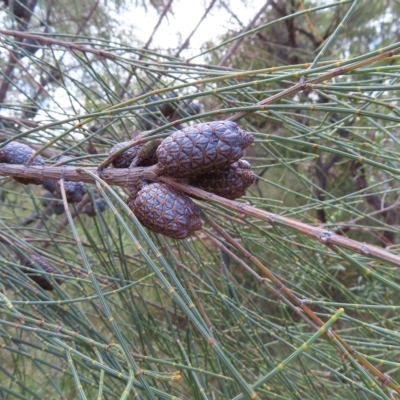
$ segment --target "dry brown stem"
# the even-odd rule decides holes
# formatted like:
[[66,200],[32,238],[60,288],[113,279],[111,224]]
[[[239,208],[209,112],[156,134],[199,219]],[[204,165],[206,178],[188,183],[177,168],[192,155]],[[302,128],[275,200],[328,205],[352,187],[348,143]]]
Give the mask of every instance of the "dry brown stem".
[[141,167],[130,169],[120,169],[108,168],[100,171],[95,167],[89,167],[84,169],[80,167],[62,166],[57,167],[49,166],[33,166],[13,164],[0,164],[0,176],[25,177],[35,177],[42,180],[58,180],[63,178],[67,181],[81,181],[87,183],[95,183],[95,180],[84,171],[89,171],[97,175],[103,180],[110,185],[123,186],[131,185],[139,182],[143,179],[156,181],[157,177],[153,171],[152,167],[143,168]]
[[99,171],[95,166],[86,168],[61,166],[62,167],[40,166],[31,166],[11,164],[0,164],[0,176],[24,177],[55,180],[64,179],[70,181],[80,181],[88,183],[95,183],[95,179],[84,171],[89,171],[96,175],[108,184],[124,187],[130,185],[139,183],[141,180],[160,181],[165,183],[192,196],[208,201],[218,203],[239,213],[240,216],[245,217],[250,215],[268,222],[273,225],[284,227],[293,230],[317,240],[328,247],[335,246],[349,249],[364,256],[384,261],[400,266],[400,256],[371,245],[353,240],[337,234],[329,230],[304,223],[300,221],[268,212],[246,204],[223,198],[200,189],[177,181],[165,176],[158,176],[155,172],[155,166],[143,168],[124,169],[108,168]]

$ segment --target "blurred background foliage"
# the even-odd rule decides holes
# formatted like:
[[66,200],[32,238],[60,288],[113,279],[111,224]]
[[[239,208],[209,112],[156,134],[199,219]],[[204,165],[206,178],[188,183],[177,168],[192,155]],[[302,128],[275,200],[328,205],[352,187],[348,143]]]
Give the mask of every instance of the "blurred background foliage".
[[[240,201],[289,219],[286,227],[234,211],[217,202],[195,201],[202,211],[204,229],[189,239],[173,240],[143,229],[123,206],[128,196],[124,188],[87,184],[88,193],[81,202],[67,210],[49,181],[43,186],[21,185],[9,177],[0,177],[0,395],[1,399],[92,399],[96,398],[185,399],[397,399],[400,393],[399,280],[397,275],[399,246],[399,56],[394,56],[311,86],[272,105],[252,109],[238,123],[256,136],[245,157],[251,164],[258,180]],[[155,130],[151,135],[165,136],[189,124],[224,119],[296,84],[303,75],[309,80],[352,62],[367,60],[381,50],[399,48],[400,3],[394,0],[346,1],[267,0],[247,19],[236,10],[255,5],[247,0],[212,0],[202,2],[202,13],[194,15],[186,2],[175,0],[143,1],[3,0],[0,15],[0,138],[3,144],[15,138],[41,152],[50,167],[62,153],[73,158],[70,165],[87,167],[100,165],[114,144],[131,139],[144,130]],[[296,225],[297,220],[366,245],[362,253],[317,241]],[[168,47],[156,39],[161,30],[179,31],[178,10],[184,6],[193,31],[187,38],[178,34]],[[220,17],[217,34],[198,39],[203,25]],[[332,328],[339,336],[323,335],[315,318],[326,322],[337,312]],[[149,38],[139,34],[146,15],[157,16]],[[379,247],[395,257],[371,258],[368,245]],[[44,278],[52,290],[43,290],[39,281]],[[307,304],[313,317],[303,310]]]

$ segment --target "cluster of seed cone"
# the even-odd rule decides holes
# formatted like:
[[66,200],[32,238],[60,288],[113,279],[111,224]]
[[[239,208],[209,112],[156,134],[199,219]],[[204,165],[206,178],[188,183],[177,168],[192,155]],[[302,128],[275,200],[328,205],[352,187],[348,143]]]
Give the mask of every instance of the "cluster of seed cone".
[[[254,138],[251,134],[238,127],[236,123],[229,121],[216,121],[205,123],[200,123],[175,132],[163,140],[143,141],[123,152],[113,159],[114,168],[127,168],[143,166],[153,166],[154,174],[185,180],[194,186],[229,199],[235,199],[242,196],[255,179],[249,163],[241,159],[244,149],[252,143]],[[202,227],[200,212],[195,204],[188,196],[164,183],[149,183],[143,181],[140,185],[127,188],[131,193],[128,204],[140,222],[147,228],[170,237],[180,239],[186,238]],[[15,164],[25,164],[35,153],[29,146],[16,142],[11,142],[0,149],[0,162]],[[64,187],[68,203],[76,203],[81,201],[86,192],[84,182],[64,181]],[[125,142],[118,144],[111,149],[110,155],[115,155],[129,144]],[[44,183],[38,179],[26,178],[16,178],[17,182],[39,184]],[[91,217],[96,214],[94,206],[89,204],[84,212]],[[42,157],[36,157],[31,161],[31,165],[44,165]],[[57,180],[55,187],[54,197],[59,198],[61,190],[60,184]],[[64,164],[70,158],[65,156],[59,159],[59,163]],[[105,202],[96,205],[100,212],[105,208]],[[60,205],[60,214],[65,210]]]
[[[153,165],[157,175],[186,179],[192,185],[229,199],[235,199],[242,196],[247,188],[253,183],[255,178],[249,163],[240,159],[243,155],[243,150],[253,142],[254,138],[251,134],[239,128],[236,123],[228,121],[216,121],[207,123],[200,123],[175,132],[157,144],[154,154],[146,151],[146,158],[134,163],[134,166]],[[173,238],[182,239],[188,237],[202,226],[199,210],[195,204],[188,196],[164,183],[149,183],[143,182],[140,187],[130,187],[131,196],[128,200],[128,205],[141,223],[151,230]],[[132,166],[132,161],[137,159],[143,145],[139,145],[120,155],[115,161],[113,165],[118,168]],[[123,146],[119,146],[115,151],[115,147],[111,150],[112,154]]]

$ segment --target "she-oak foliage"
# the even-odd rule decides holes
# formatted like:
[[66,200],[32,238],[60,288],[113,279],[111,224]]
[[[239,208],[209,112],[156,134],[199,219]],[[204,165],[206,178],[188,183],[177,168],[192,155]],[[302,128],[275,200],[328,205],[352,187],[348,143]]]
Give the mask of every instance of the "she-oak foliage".
[[[166,49],[156,45],[157,30],[174,20],[174,10],[182,1],[128,2],[7,0],[2,2],[0,29],[0,154],[15,142],[31,147],[28,158],[43,161],[45,165],[0,163],[0,397],[6,399],[119,399],[363,399],[394,399],[399,397],[399,248],[399,69],[398,2],[269,0],[246,22],[231,2],[212,1],[204,5],[204,15],[192,15],[194,32]],[[196,217],[203,227],[184,239],[170,238],[144,228],[127,205],[129,187],[116,184],[123,179],[109,153],[114,145],[121,153],[139,142],[156,143],[191,125],[231,119],[256,139],[243,152],[256,178],[243,197],[232,200],[207,186],[194,183],[191,177],[157,175],[139,163],[121,168],[139,185],[143,176],[185,194],[196,207]],[[141,8],[159,15],[153,34],[142,43],[133,34],[135,27],[118,24],[118,16]],[[191,44],[205,21],[215,13],[226,16],[231,30],[196,49]],[[86,192],[79,203],[68,203],[68,182],[83,182]],[[38,179],[43,185],[21,184],[21,180]],[[63,155],[71,158],[57,166]]]

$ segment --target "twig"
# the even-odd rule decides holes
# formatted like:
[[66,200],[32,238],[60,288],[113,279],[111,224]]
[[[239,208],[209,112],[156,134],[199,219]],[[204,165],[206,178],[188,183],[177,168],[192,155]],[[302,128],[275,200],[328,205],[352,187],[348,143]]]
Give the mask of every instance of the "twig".
[[[368,204],[370,204],[375,210],[380,211],[385,223],[390,226],[394,224],[396,220],[396,212],[392,209],[388,209],[388,204],[384,203],[382,199],[377,195],[371,194],[367,194],[364,198]],[[356,180],[360,191],[365,191],[368,189],[368,185],[365,174],[365,169],[363,165],[358,162],[353,161],[350,169],[353,176]],[[390,231],[385,231],[379,235],[380,240],[385,247],[393,245],[394,241],[394,233]],[[383,211],[384,207],[387,210]]]
[[[240,39],[236,40],[233,44],[228,50],[218,65],[221,66],[226,66],[226,65],[228,61],[232,56],[238,48],[244,39],[246,37],[241,37]],[[265,11],[267,7],[267,6],[271,4],[271,0],[269,0],[265,2],[265,3],[260,9],[254,17],[244,29],[241,33],[244,33],[250,30],[256,22]]]
[[[12,80],[12,75],[15,67],[17,63],[19,63],[17,56],[15,51],[10,51],[9,61],[6,66],[5,70],[2,74],[3,76],[3,80],[0,87],[0,103],[4,103],[10,84]],[[26,29],[31,18],[33,11],[37,4],[37,0],[32,0],[27,7],[30,12],[26,12],[23,18],[23,24],[20,25],[21,29],[27,30]],[[14,32],[19,32],[18,30]]]
[[[0,176],[27,177],[36,177],[42,180],[58,180],[63,178],[69,181],[80,181],[88,183],[95,183],[94,179],[84,172],[83,168],[77,167],[71,167],[65,166],[57,167],[47,166],[49,167],[8,164],[0,164]],[[131,169],[117,169],[111,168],[100,171],[95,167],[89,167],[85,169],[97,175],[106,182],[113,185],[122,186],[139,183],[141,179],[158,180],[151,167],[144,168],[140,167]]]
[[374,246],[341,236],[332,231],[317,227],[292,219],[262,210],[252,206],[223,198],[205,191],[177,181],[167,177],[158,177],[158,180],[168,184],[173,187],[186,193],[207,201],[212,201],[221,204],[230,209],[236,211],[244,218],[249,215],[262,219],[272,224],[290,229],[298,232],[317,240],[328,247],[332,245],[349,249],[365,256],[382,260],[400,266],[400,256],[393,254]]
[[183,50],[188,47],[191,38],[205,19],[212,8],[216,2],[216,0],[211,0],[210,4],[209,5],[205,11],[203,15],[197,24],[194,28],[180,47],[175,54],[175,57],[178,57]]
[[[0,121],[9,121],[13,123],[13,124],[17,124],[20,126],[24,126],[34,128],[40,126],[40,123],[38,122],[25,119],[20,119],[8,116],[2,115],[0,115]],[[3,132],[0,132],[1,137],[5,136]]]
[[105,58],[109,59],[114,60],[116,59],[116,55],[107,51],[99,50],[93,47],[86,46],[71,42],[59,40],[36,34],[27,33],[14,30],[10,30],[0,29],[0,34],[8,36],[14,36],[15,38],[26,39],[31,39],[41,44],[48,46],[58,45],[72,51],[78,51],[84,53],[91,53],[96,55],[101,58]]
[[[170,0],[164,8],[149,38],[146,43],[143,47],[142,50],[147,50],[151,43],[156,32],[161,24],[162,21],[170,8],[172,4],[173,0]],[[134,68],[132,72],[130,72],[126,80],[123,85],[122,89],[119,95],[120,99],[122,100],[127,87],[128,87],[133,76],[136,70],[136,68]],[[141,60],[143,57],[143,53],[139,56],[138,60]]]
[[[268,108],[266,106],[277,102],[285,98],[293,95],[301,91],[312,88],[315,84],[320,83],[333,78],[347,73],[380,60],[391,57],[396,53],[397,50],[390,50],[367,59],[342,67],[337,68],[308,81],[303,76],[298,83],[290,87],[255,104],[262,107],[260,108],[263,110]],[[127,146],[123,147],[117,152],[109,156],[99,165],[99,169],[103,169],[109,165],[115,159],[121,154],[134,146],[138,144],[138,136],[136,138],[128,142]],[[235,121],[254,111],[243,111],[233,115],[233,116],[226,118],[227,121]],[[81,127],[95,119],[93,118],[89,118],[80,121],[76,126]],[[163,127],[166,128],[180,124],[184,119],[182,120],[176,120]],[[141,138],[149,135],[155,131],[162,130],[159,128],[155,129],[155,130],[144,132]],[[116,109],[122,104],[126,104],[129,102],[125,102],[108,108],[109,111]],[[148,96],[159,93],[159,91],[155,91],[147,94]],[[217,115],[222,113],[221,109],[213,113]],[[355,114],[359,116],[358,111],[361,115],[361,110],[356,110]],[[44,149],[51,145],[50,143],[42,147]],[[38,152],[32,156],[35,157],[41,152]],[[132,101],[139,101],[138,97]]]
[[[232,246],[248,259],[276,286],[277,290],[275,290],[263,279],[263,283],[275,293],[283,300],[286,300],[284,296],[279,292],[282,292],[288,296],[299,308],[298,314],[312,327],[315,329],[324,325],[324,321],[319,318],[307,305],[307,300],[302,300],[298,297],[266,268],[256,257],[236,241],[222,228],[210,218],[206,218],[216,232],[220,235]],[[359,354],[339,335],[335,331],[325,332],[326,339],[327,338],[335,337],[336,341],[340,342],[348,352],[348,355],[342,355],[347,357],[350,355],[358,361],[362,367],[368,370],[381,382],[384,378],[384,374],[367,361],[363,356]],[[389,382],[390,387],[399,393],[399,389],[393,382]],[[333,340],[333,344],[340,348]],[[290,302],[286,301],[285,302],[290,306]]]
[[[344,67],[340,67],[319,76],[313,79],[307,80],[303,76],[298,83],[289,88],[284,90],[261,101],[255,104],[262,106],[272,104],[297,93],[310,88],[314,85],[333,78],[337,76],[343,75],[349,72],[362,67],[363,66],[383,59],[392,57],[395,53],[394,49],[370,58]],[[242,111],[226,119],[230,121],[235,121],[252,112],[253,111]]]

